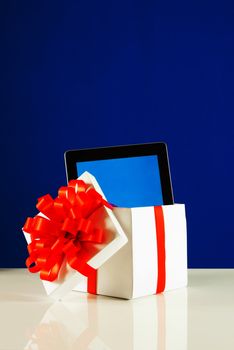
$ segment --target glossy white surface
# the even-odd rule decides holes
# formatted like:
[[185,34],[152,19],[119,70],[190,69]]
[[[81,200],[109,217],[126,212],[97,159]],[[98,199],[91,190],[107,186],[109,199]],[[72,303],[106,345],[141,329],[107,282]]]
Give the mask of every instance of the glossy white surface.
[[25,269],[1,269],[0,274],[0,350],[18,350],[22,349],[39,350],[67,350],[83,349],[98,350],[132,350],[138,349],[153,350],[213,349],[234,349],[234,270],[189,270],[189,288],[168,292],[157,296],[145,297],[129,301],[118,299],[72,292],[61,301],[54,303],[45,293],[37,275],[30,274]]

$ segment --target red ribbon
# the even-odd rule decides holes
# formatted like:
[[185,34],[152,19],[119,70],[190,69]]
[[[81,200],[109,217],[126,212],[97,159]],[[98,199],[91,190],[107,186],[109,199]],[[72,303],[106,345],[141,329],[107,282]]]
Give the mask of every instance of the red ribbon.
[[31,242],[28,247],[29,256],[26,261],[26,265],[29,271],[33,273],[40,272],[40,277],[42,280],[53,281],[57,279],[63,262],[66,261],[73,268],[88,277],[88,291],[92,293],[96,293],[96,270],[86,263],[97,251],[94,245],[104,243],[104,229],[96,228],[91,216],[99,207],[105,206],[112,209],[112,205],[105,201],[98,192],[81,180],[71,180],[68,185],[59,189],[58,196],[54,199],[48,194],[38,199],[37,208],[46,218],[38,215],[33,218],[27,218],[23,230],[31,235]]
[[158,267],[158,276],[157,283],[156,294],[163,292],[165,288],[166,280],[166,262],[165,241],[165,231],[164,218],[162,206],[155,206],[154,209],[156,228],[156,239],[157,245]]

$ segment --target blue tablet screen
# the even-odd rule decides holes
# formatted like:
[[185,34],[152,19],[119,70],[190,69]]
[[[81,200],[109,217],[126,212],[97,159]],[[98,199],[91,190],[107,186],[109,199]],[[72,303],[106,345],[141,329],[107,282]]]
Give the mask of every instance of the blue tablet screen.
[[92,161],[82,162],[76,163],[78,176],[79,176],[86,170],[95,176],[107,199],[111,203],[121,207],[132,207],[158,205],[163,205],[163,200],[162,193],[159,170],[158,159],[156,155],[151,156],[145,156]]

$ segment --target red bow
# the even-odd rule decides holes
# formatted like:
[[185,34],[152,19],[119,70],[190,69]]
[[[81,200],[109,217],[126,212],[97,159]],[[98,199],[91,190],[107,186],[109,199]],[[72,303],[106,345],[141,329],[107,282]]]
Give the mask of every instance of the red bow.
[[26,261],[26,265],[29,271],[33,273],[40,272],[40,278],[44,280],[53,281],[57,279],[62,263],[66,260],[70,266],[83,274],[87,276],[91,267],[86,264],[94,252],[93,245],[97,243],[104,243],[104,229],[96,228],[91,216],[96,210],[104,205],[112,210],[112,207],[98,192],[81,180],[71,180],[68,185],[59,189],[58,196],[54,199],[48,194],[38,199],[37,209],[47,217],[43,217],[38,215],[33,218],[27,218],[23,230],[31,235],[31,242],[28,246],[29,256]]

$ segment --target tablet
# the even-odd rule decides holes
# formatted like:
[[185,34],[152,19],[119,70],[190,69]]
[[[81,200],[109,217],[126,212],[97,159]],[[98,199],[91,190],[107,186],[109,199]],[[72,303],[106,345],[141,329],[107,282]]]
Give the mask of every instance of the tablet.
[[173,196],[169,166],[167,147],[165,143],[149,143],[143,144],[89,149],[73,150],[69,150],[65,152],[65,161],[67,180],[75,179],[81,175],[85,170],[94,175],[103,191],[108,201],[116,206],[125,207],[130,207],[149,206],[173,204]]

